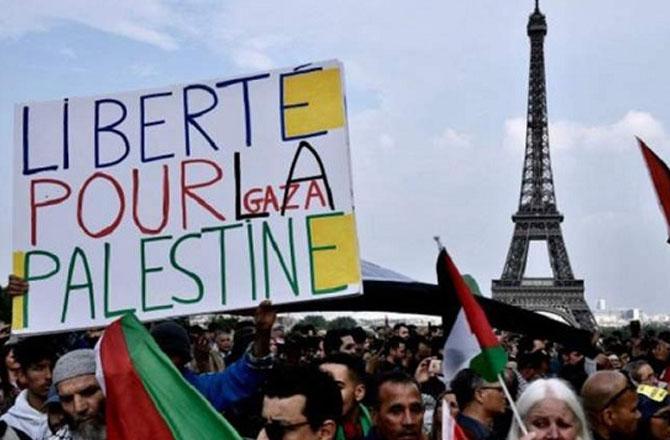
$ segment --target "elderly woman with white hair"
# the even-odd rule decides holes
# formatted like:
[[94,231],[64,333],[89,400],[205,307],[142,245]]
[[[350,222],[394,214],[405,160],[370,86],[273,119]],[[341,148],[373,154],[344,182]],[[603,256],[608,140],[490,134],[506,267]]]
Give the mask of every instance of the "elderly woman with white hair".
[[538,379],[530,384],[524,391],[516,403],[520,416],[529,433],[525,437],[515,419],[506,440],[542,440],[546,439],[565,440],[593,440],[588,427],[584,411],[576,395],[567,383],[559,379]]

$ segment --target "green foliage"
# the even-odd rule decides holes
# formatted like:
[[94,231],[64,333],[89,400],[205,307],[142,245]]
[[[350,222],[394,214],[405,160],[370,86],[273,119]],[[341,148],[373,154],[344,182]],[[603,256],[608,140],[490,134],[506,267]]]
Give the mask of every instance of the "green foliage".
[[[623,325],[625,326],[613,327],[600,327],[600,333],[602,338],[612,337],[617,331],[624,340],[630,339],[632,336],[630,330],[630,325]],[[668,323],[652,322],[647,322],[641,328],[641,336],[646,336],[650,331],[657,335],[661,332],[666,331],[670,331],[670,326]]]
[[320,315],[307,315],[295,325],[300,325],[304,326],[308,325],[312,325],[315,329],[320,330],[326,329],[328,325],[328,321],[324,317]]
[[235,325],[240,321],[240,317],[227,315],[221,315],[213,317],[210,321],[210,323],[214,323],[218,325],[222,329],[231,329],[235,328]]
[[328,323],[328,329],[342,329],[340,328],[349,329],[353,328],[358,325],[356,320],[348,316],[342,316],[336,318],[332,320]]

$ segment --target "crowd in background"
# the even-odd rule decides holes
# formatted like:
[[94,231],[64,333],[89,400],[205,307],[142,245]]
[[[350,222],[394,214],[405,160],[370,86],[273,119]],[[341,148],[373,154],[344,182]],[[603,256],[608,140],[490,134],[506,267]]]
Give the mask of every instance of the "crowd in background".
[[[399,323],[371,328],[360,327],[321,329],[303,322],[288,328],[276,323],[276,315],[269,303],[261,303],[253,319],[241,319],[228,328],[214,321],[206,325],[189,325],[185,320],[171,320],[147,325],[157,343],[178,370],[244,438],[275,440],[402,440],[442,439],[443,429],[467,439],[670,439],[670,399],[667,388],[670,377],[670,332],[615,332],[596,341],[591,352],[517,334],[499,333],[500,340],[510,356],[504,376],[506,386],[517,407],[520,420],[515,419],[500,382],[488,382],[467,367],[450,378],[443,377],[441,362],[445,335],[441,326],[417,326]],[[93,348],[102,331],[98,329],[84,332],[20,338],[3,333],[0,372],[0,439],[105,439],[105,396],[95,376],[96,362]]]

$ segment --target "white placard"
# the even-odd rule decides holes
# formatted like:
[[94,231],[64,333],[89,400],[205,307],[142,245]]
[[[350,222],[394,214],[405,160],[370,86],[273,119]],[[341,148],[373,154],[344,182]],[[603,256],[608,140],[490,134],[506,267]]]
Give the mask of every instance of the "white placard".
[[30,281],[29,294],[13,303],[13,330],[18,333],[50,332],[104,325],[121,314],[132,310],[143,320],[252,307],[264,299],[285,303],[361,293],[362,285],[352,197],[350,158],[342,66],[336,60],[223,80],[214,80],[140,91],[17,105],[15,111],[15,139],[13,237],[15,272]]

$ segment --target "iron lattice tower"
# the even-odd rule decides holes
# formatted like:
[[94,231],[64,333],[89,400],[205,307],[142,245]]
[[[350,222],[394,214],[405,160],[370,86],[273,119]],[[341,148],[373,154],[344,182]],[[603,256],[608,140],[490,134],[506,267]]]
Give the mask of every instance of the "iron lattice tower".
[[[527,31],[530,41],[530,64],[525,155],[518,211],[512,216],[514,231],[501,278],[492,282],[492,295],[494,299],[531,310],[549,312],[560,316],[573,325],[588,329],[597,327],[594,318],[584,298],[584,282],[574,278],[561,230],[562,215],[557,209],[550,158],[543,43],[547,32],[546,18],[539,10],[538,0],[536,0],[535,9],[528,19]],[[546,242],[553,278],[528,278],[524,276],[528,257],[530,241],[541,241]]]

